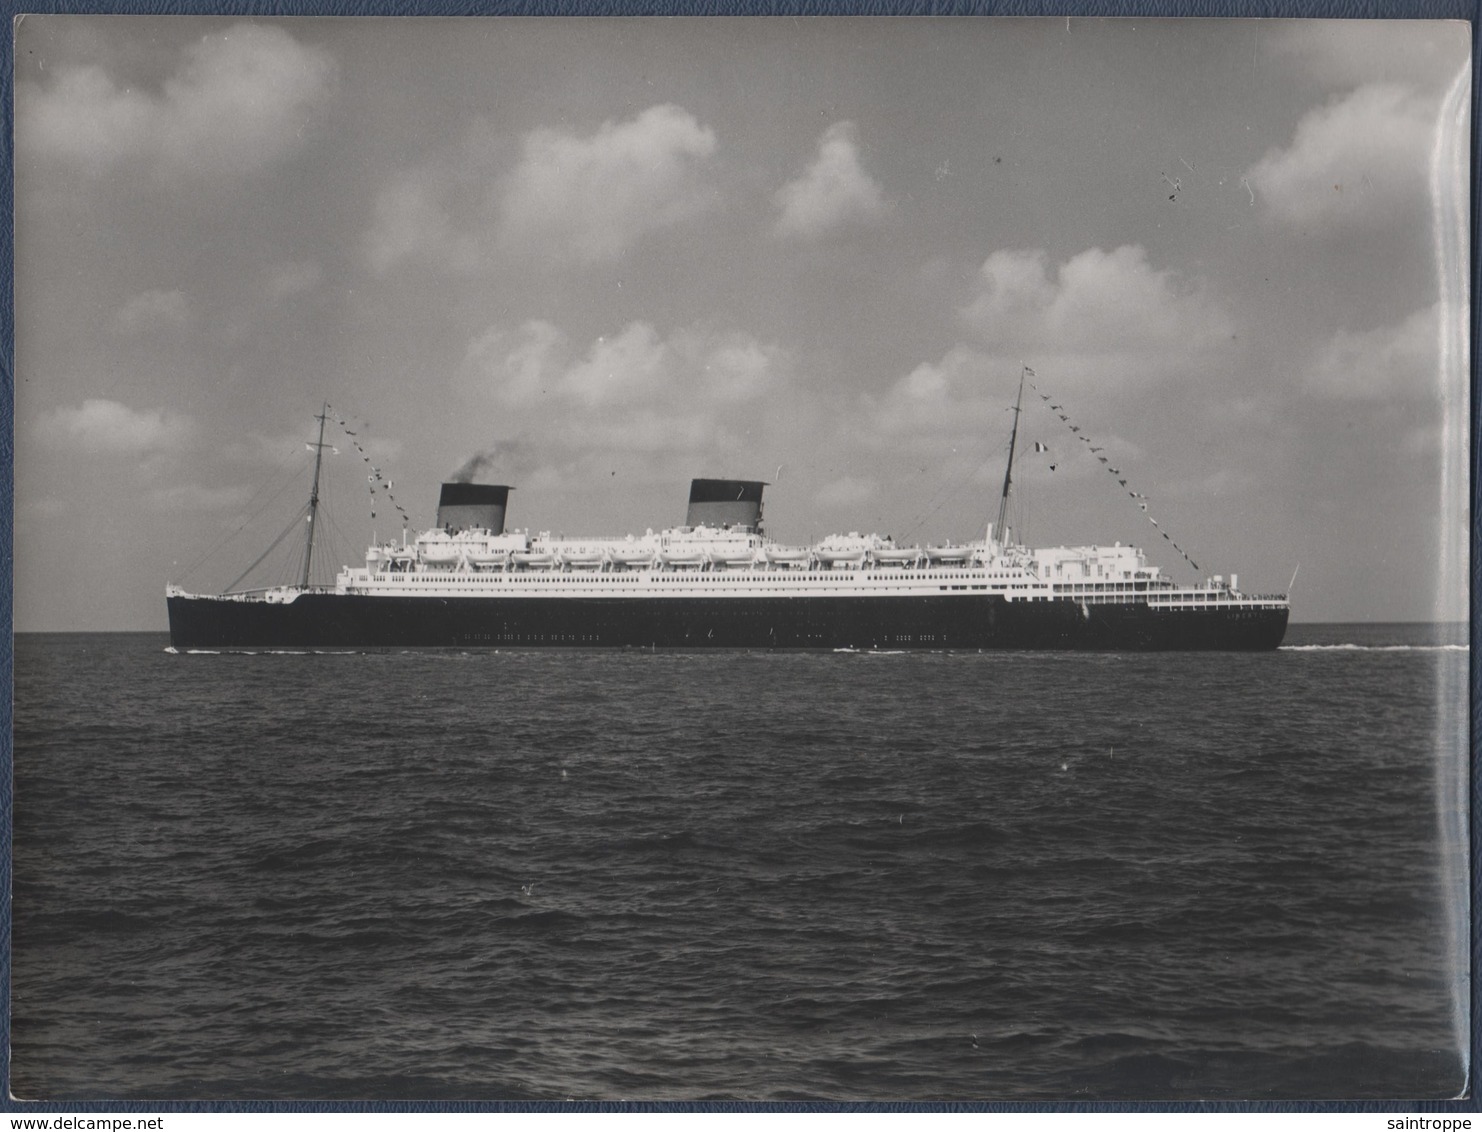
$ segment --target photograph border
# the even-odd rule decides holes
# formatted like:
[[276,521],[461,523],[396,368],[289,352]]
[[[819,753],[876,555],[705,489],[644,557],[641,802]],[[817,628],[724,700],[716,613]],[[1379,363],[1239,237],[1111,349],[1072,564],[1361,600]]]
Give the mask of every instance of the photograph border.
[[[1475,299],[1482,281],[1482,257],[1478,257],[1479,207],[1479,6],[1456,0],[1272,0],[1268,2],[1137,0],[1131,3],[945,0],[939,3],[872,0],[822,2],[722,0],[684,3],[661,0],[559,0],[508,4],[483,0],[278,0],[213,0],[19,3],[7,0],[7,38],[2,64],[6,138],[14,137],[14,18],[30,14],[239,16],[266,19],[325,16],[499,17],[680,16],[816,17],[897,16],[1339,19],[1447,19],[1469,23],[1472,33],[1471,193],[1469,206],[1472,303],[1468,326],[1474,343],[1482,326]],[[10,1047],[8,1028],[3,1054],[7,1090],[4,1111],[25,1114],[118,1112],[343,1113],[899,1113],[1278,1113],[1409,1112],[1443,1114],[1479,1112],[1476,1094],[1451,1101],[1387,1102],[1329,1099],[1295,1102],[887,1102],[546,1102],[126,1101],[19,1102],[9,1098]],[[1482,586],[1482,534],[1476,519],[1482,499],[1482,454],[1479,450],[1478,351],[1469,354],[1471,550],[1469,607],[1471,612],[1470,907],[1471,1012],[1470,1071],[1474,1073],[1482,1047],[1478,897],[1482,892],[1482,846],[1475,817],[1482,809],[1475,757],[1482,735],[1482,674],[1476,665],[1478,593]],[[14,148],[4,147],[5,176],[0,181],[0,212],[4,216],[3,331],[0,335],[0,434],[6,489],[0,493],[0,565],[4,572],[0,606],[13,631],[15,446]],[[6,637],[0,669],[7,725],[0,747],[6,785],[0,805],[0,914],[6,941],[0,960],[0,1007],[9,1023],[13,796],[13,716],[14,632]]]

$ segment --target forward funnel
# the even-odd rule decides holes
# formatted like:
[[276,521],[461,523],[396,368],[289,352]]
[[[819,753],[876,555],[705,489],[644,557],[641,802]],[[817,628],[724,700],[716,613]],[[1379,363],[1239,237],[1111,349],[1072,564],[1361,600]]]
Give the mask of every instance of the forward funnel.
[[762,514],[762,496],[765,482],[716,479],[693,479],[691,487],[686,523],[690,527],[700,526],[741,528],[753,532],[759,530]]
[[454,482],[442,483],[437,515],[437,526],[452,533],[465,529],[478,528],[486,529],[495,534],[503,533],[508,492],[512,489],[507,486]]

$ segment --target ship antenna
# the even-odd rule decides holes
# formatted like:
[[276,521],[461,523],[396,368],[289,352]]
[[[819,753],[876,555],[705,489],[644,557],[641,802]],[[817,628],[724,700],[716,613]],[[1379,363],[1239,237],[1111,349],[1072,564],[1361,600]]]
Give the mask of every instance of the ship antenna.
[[1000,545],[1006,550],[1008,545],[1005,526],[1008,501],[1012,482],[1012,470],[1018,426],[1021,409],[1023,388],[1029,369],[1026,365],[1021,373],[1021,379],[1014,411],[1014,420],[1011,434],[1008,458],[1003,485],[997,523]]
[[323,438],[329,405],[325,402],[321,413],[317,417],[319,424],[318,441],[315,446],[315,464],[308,511],[308,538],[304,558],[301,587],[306,589],[309,585],[310,571],[314,541],[315,525],[319,500],[319,484],[324,445]]

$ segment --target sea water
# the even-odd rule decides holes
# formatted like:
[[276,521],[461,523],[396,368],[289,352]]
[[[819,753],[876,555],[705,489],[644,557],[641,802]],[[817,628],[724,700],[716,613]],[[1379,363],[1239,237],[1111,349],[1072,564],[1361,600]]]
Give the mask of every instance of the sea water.
[[1464,1088],[1466,637],[1462,626],[1294,626],[1282,651],[1264,654],[413,652],[173,654],[164,635],[22,635],[15,641],[13,1093],[21,1098],[200,1099],[1068,1100],[1111,1099],[1445,1098]]

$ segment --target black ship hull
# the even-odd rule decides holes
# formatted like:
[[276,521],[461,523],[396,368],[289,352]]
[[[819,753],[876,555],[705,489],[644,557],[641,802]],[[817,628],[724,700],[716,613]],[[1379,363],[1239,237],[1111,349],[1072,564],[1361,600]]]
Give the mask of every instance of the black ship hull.
[[883,597],[505,598],[363,596],[310,591],[290,602],[173,595],[167,598],[172,646],[178,649],[329,648],[484,648],[851,649],[1202,650],[1255,651],[1276,649],[1284,636],[1288,615],[1286,607],[1160,610],[1140,602],[1083,605],[1077,601],[1010,602],[994,594]]

